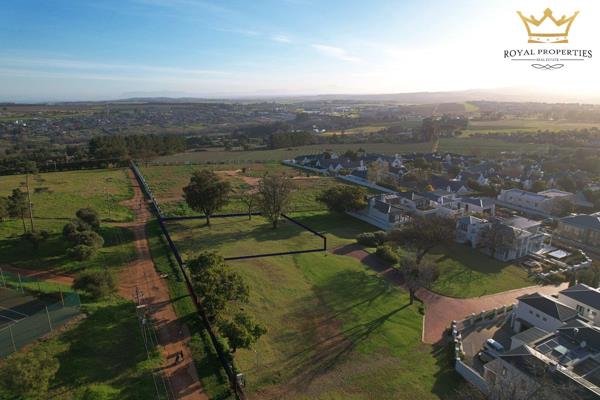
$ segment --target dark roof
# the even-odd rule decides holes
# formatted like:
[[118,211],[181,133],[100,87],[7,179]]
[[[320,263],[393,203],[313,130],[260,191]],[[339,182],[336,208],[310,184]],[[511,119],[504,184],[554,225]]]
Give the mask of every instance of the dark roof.
[[366,179],[368,175],[368,171],[364,170],[360,170],[356,169],[351,172],[351,175]]
[[377,210],[383,213],[388,213],[390,210],[390,204],[384,202],[380,200],[375,200],[375,203],[373,207]]
[[566,305],[551,297],[542,295],[538,293],[533,293],[535,294],[524,295],[518,298],[518,300],[542,312],[551,317],[564,322],[574,318],[578,315],[576,310]]
[[561,222],[583,228],[590,229],[600,230],[600,216],[592,215],[587,215],[581,214],[583,215],[578,215],[561,218]]
[[585,304],[598,310],[600,310],[600,290],[592,288],[584,284],[577,284],[573,286],[563,290],[560,293],[577,301],[581,303]]
[[562,335],[579,344],[585,342],[585,347],[594,352],[600,351],[600,328],[592,325],[580,319],[576,319],[558,328],[558,332]]
[[537,327],[532,327],[511,337],[511,339],[519,340],[526,344],[532,343],[548,335],[550,333],[546,331]]
[[487,207],[491,207],[495,203],[494,199],[487,197],[470,197],[466,196],[464,197],[460,197],[459,200],[464,203],[475,205],[483,208]]

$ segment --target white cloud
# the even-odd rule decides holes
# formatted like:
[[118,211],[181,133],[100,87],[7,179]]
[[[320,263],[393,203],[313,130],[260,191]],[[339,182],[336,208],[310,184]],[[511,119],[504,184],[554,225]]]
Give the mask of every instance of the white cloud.
[[281,43],[291,43],[292,41],[289,37],[289,36],[282,34],[272,35],[271,38],[272,40]]
[[353,56],[348,53],[345,49],[333,46],[318,44],[314,44],[310,46],[320,53],[320,54],[334,58],[344,61],[351,62],[358,62],[361,60],[357,57]]

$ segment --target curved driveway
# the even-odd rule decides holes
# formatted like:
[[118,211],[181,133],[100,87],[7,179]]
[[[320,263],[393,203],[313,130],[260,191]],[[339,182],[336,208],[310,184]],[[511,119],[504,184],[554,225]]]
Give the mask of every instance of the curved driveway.
[[[525,294],[537,292],[550,295],[555,294],[569,285],[565,283],[559,286],[542,286],[538,285],[479,297],[464,299],[454,298],[440,295],[425,289],[417,290],[417,296],[425,305],[425,313],[423,331],[423,342],[430,344],[436,343],[442,339],[444,332],[449,326],[452,320],[461,320],[471,314],[515,303],[517,298]],[[350,256],[357,259],[397,285],[402,286],[403,282],[401,274],[374,255],[367,252],[359,245],[349,245],[333,250],[334,254]]]

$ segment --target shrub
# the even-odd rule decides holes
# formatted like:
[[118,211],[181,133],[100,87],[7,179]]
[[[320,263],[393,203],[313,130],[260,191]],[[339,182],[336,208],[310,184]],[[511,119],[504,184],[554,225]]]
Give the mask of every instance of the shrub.
[[74,280],[73,288],[79,290],[83,290],[89,293],[93,298],[97,299],[105,297],[112,293],[116,289],[115,281],[111,273],[105,270],[101,272],[87,272],[80,275]]
[[37,251],[38,248],[40,243],[48,239],[49,235],[48,231],[44,230],[40,230],[42,231],[30,231],[25,233],[20,237],[25,241],[30,242]]
[[2,384],[12,395],[16,395],[20,398],[31,399],[46,399],[50,383],[55,376],[60,366],[59,362],[54,355],[40,348],[34,348],[34,350],[26,352],[17,352],[8,357],[1,370],[0,377]]
[[546,277],[546,279],[549,283],[554,284],[559,284],[567,281],[568,280],[566,276],[562,273],[555,273],[557,274],[552,274]]
[[377,247],[376,254],[379,257],[383,260],[390,263],[396,263],[398,262],[400,257],[397,253],[391,246],[387,245],[382,245]]
[[90,208],[83,208],[76,211],[76,216],[83,222],[91,227],[94,231],[98,230],[100,226],[100,222],[98,214],[94,209]]
[[78,261],[82,261],[86,260],[90,258],[95,254],[96,250],[92,247],[84,245],[77,245],[73,247],[68,249],[67,250],[67,255],[74,259]]
[[75,241],[75,235],[80,232],[88,231],[91,228],[87,224],[82,221],[78,220],[73,220],[68,223],[63,227],[63,231],[62,233],[65,238],[71,241]]
[[77,245],[83,245],[91,247],[95,249],[101,248],[104,244],[104,239],[100,235],[93,231],[85,231],[76,233],[72,236],[73,242]]
[[376,232],[366,232],[358,235],[356,239],[359,244],[370,247],[376,247],[385,243],[388,234],[384,231],[378,231]]

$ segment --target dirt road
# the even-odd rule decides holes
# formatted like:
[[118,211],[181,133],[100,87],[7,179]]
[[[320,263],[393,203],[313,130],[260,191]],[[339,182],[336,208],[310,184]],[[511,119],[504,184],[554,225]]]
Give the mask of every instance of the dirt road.
[[[123,297],[137,301],[137,293],[141,293],[142,303],[147,305],[157,326],[158,336],[165,362],[163,372],[176,398],[186,400],[207,400],[208,396],[203,392],[194,363],[188,345],[190,334],[186,326],[179,322],[170,300],[167,283],[161,279],[154,266],[150,253],[146,235],[145,225],[152,217],[139,186],[132,172],[128,171],[134,191],[134,198],[127,202],[135,214],[135,221],[126,225],[133,231],[137,255],[137,259],[122,270],[119,281],[119,292]],[[176,356],[178,352],[183,352],[183,362],[175,363]]]

